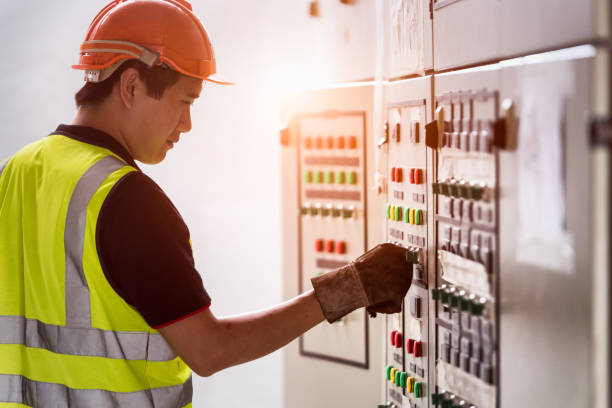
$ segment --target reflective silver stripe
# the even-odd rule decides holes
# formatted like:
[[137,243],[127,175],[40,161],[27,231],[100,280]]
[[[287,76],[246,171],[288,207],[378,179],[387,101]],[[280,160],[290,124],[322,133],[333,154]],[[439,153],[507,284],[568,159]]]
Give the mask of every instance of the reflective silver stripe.
[[4,163],[0,164],[0,175],[1,177],[2,173],[4,170],[10,159],[7,159]]
[[91,327],[91,316],[89,291],[83,270],[83,250],[86,225],[87,207],[89,202],[101,184],[110,174],[126,165],[125,163],[113,156],[106,156],[94,164],[81,176],[74,189],[67,211],[64,238],[66,271],[65,273],[66,309],[66,326],[86,328]]
[[184,384],[135,392],[123,393],[92,389],[73,389],[59,384],[34,381],[22,376],[14,375],[0,375],[0,402],[19,403],[38,408],[72,407],[77,408],[133,407],[144,408],[181,408],[191,402],[193,392],[191,376]]
[[160,334],[143,332],[127,332],[104,330],[93,328],[75,328],[46,324],[34,319],[27,319],[21,316],[0,316],[0,344],[22,344],[28,347],[43,349],[60,354],[103,357],[115,359],[159,361],[169,361],[174,359],[177,355]]

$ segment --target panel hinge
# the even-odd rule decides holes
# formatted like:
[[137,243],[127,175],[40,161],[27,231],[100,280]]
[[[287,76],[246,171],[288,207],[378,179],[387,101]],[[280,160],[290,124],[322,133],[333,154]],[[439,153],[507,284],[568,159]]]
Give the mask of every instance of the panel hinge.
[[590,122],[590,128],[589,135],[591,147],[601,146],[602,147],[612,148],[612,121],[609,116],[603,117],[593,117]]

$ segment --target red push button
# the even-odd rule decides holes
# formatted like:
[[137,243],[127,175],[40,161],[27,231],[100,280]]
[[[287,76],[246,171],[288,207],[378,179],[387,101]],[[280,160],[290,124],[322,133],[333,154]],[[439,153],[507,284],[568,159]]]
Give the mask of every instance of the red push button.
[[336,247],[336,252],[339,254],[345,254],[346,252],[346,242],[344,241],[338,241]]
[[357,147],[357,137],[355,136],[349,136],[348,141],[348,148],[351,149],[356,149]]
[[409,179],[411,184],[415,184],[415,168],[411,168],[410,171]]
[[322,149],[323,147],[323,138],[319,136],[315,140],[315,147],[318,149]]
[[395,338],[396,340],[396,334],[397,332],[395,330],[390,333],[390,342],[392,346],[396,347]]
[[411,338],[407,340],[406,347],[407,351],[409,354],[413,354],[415,341],[415,340]]
[[332,240],[328,240],[325,245],[325,249],[327,253],[333,253],[335,248],[335,242]]
[[315,249],[317,252],[321,252],[323,251],[323,247],[324,243],[323,244],[323,239],[317,239],[315,242]]
[[402,340],[402,335],[400,332],[396,332],[395,339],[395,347],[397,348],[401,348],[403,343]]
[[422,355],[422,343],[419,341],[415,341],[414,346],[414,353],[413,353],[415,357],[421,357]]
[[399,183],[400,182],[402,182],[403,177],[403,173],[402,168],[396,168],[395,170],[396,174],[395,177],[395,181]]
[[339,149],[344,149],[345,147],[345,138],[341,136],[336,139],[336,147]]
[[326,138],[326,147],[329,149],[333,149],[334,147],[334,137],[330,136]]
[[415,170],[415,184],[422,184],[423,182],[423,169],[419,168]]
[[394,166],[391,170],[391,175],[390,173],[391,181],[394,182],[396,181],[396,169]]
[[312,138],[310,137],[305,137],[304,142],[304,147],[307,149],[311,149],[312,147]]

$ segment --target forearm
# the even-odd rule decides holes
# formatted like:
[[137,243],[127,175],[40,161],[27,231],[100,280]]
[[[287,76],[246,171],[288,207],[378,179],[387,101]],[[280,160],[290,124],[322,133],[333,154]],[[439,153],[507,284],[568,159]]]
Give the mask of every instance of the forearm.
[[226,356],[224,368],[256,359],[277,350],[324,320],[319,304],[312,290],[268,309],[235,316],[226,317],[218,319],[219,329],[223,332],[221,337],[228,339],[226,346]]

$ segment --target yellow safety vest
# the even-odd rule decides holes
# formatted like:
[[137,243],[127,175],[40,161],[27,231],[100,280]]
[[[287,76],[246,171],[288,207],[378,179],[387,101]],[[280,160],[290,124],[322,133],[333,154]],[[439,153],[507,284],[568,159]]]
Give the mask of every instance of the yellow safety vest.
[[136,169],[128,165],[111,151],[59,135],[52,135],[25,147],[9,160],[0,164],[0,407],[78,407],[190,407],[192,395],[191,371],[159,333],[147,324],[143,318],[114,291],[103,273],[96,245],[96,227],[99,214],[106,197],[120,179]]

